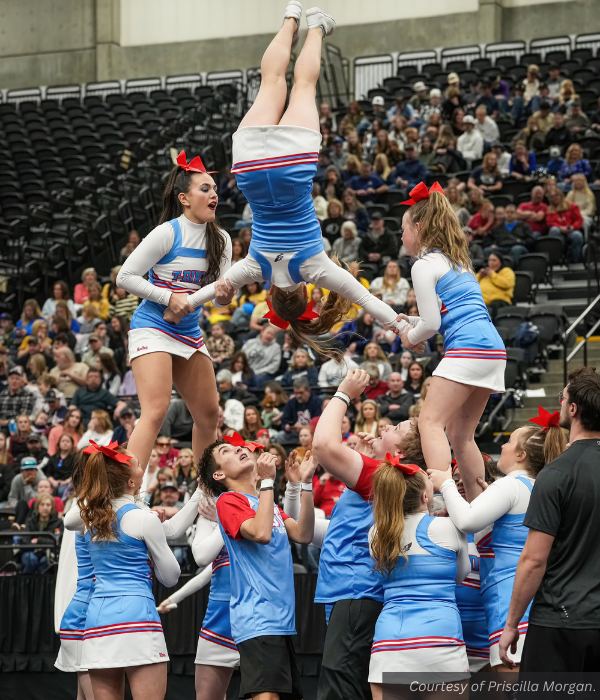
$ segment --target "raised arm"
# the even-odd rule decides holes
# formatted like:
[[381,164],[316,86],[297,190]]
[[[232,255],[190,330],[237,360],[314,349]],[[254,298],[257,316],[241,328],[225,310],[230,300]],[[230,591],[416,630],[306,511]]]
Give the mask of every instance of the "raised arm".
[[[348,407],[343,399],[335,397],[329,403],[320,417],[316,427],[313,443],[313,451],[318,463],[328,472],[351,488],[355,487],[363,468],[363,461],[361,455],[342,443],[342,437],[341,426]],[[337,391],[343,393],[351,400],[359,398],[369,382],[369,375],[363,370],[351,370],[346,376],[339,386]]]
[[202,495],[200,488],[198,487],[183,508],[178,511],[172,518],[163,522],[162,526],[166,536],[167,541],[179,539],[193,523],[198,513],[198,504]]
[[[235,263],[225,271],[222,269],[222,277],[230,282],[236,292],[245,285],[253,281],[264,282],[260,266],[252,257],[249,256]],[[194,309],[207,303],[214,300],[215,295],[216,283],[212,283],[207,285],[188,297],[188,301]]]
[[295,542],[308,544],[312,541],[314,533],[314,504],[312,488],[312,481],[317,465],[316,459],[311,451],[309,451],[300,465],[298,469],[301,485],[300,510],[299,516],[297,521],[291,517],[285,520],[286,529],[290,538]]
[[[283,509],[285,513],[295,520],[299,519],[301,503],[301,486],[300,475],[298,470],[299,464],[295,459],[295,450],[290,455],[286,467],[286,475],[288,479],[285,492]],[[321,549],[330,521],[326,519],[315,519],[314,524],[314,532],[311,544]],[[289,460],[293,460],[293,465]]]
[[224,541],[216,519],[216,509],[212,501],[208,500],[199,506],[200,514],[196,527],[196,533],[192,545],[192,552],[194,559],[199,567],[210,565],[218,555],[224,545]]
[[[141,521],[141,538],[145,543],[154,563],[154,569],[158,580],[167,587],[173,587],[177,582],[181,572],[180,567],[172,551],[168,546],[166,536],[164,531],[162,525],[156,515],[148,511],[138,511],[143,518]],[[134,514],[130,512],[125,514],[123,521]],[[123,526],[125,529],[125,522]]]

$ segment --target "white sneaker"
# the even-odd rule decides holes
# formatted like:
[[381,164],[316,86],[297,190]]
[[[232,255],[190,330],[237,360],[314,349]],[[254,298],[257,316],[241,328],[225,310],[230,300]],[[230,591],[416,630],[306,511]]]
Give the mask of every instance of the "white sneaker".
[[288,18],[293,18],[297,21],[298,28],[294,35],[292,43],[292,49],[297,45],[299,38],[299,33],[300,21],[302,14],[303,9],[300,0],[289,0],[284,15],[284,20]]
[[326,14],[318,7],[314,7],[307,10],[306,13],[307,24],[309,29],[320,27],[322,29],[324,37],[332,35],[335,29],[336,25],[334,18]]

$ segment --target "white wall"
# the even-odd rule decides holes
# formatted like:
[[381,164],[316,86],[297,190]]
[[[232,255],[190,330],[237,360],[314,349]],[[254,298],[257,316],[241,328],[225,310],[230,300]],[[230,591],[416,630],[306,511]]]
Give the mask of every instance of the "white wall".
[[[285,0],[222,0],[222,5],[196,0],[121,0],[121,46],[135,46],[172,43],[220,38],[267,34],[275,33],[281,25]],[[334,16],[339,26],[369,24],[388,21],[429,17],[477,11],[480,0],[422,0],[418,2],[403,0],[381,0],[366,4],[361,0],[325,0],[323,8]]]

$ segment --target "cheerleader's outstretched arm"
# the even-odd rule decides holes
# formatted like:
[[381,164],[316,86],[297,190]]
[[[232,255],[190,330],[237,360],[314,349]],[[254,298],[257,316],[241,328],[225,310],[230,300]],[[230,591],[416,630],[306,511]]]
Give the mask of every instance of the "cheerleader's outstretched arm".
[[426,259],[419,259],[412,268],[412,280],[416,296],[420,316],[413,321],[415,325],[408,332],[408,340],[413,344],[425,341],[438,332],[441,325],[441,318],[439,302],[436,292],[436,285],[440,277],[440,272],[433,263]]
[[217,523],[200,516],[197,523],[195,536],[192,545],[192,552],[194,559],[199,567],[207,566],[212,563],[224,546],[224,541],[220,530]]
[[377,321],[385,326],[403,328],[396,320],[397,314],[391,307],[373,295],[347,270],[337,265],[327,257],[326,253],[322,252],[305,261],[300,269],[303,280],[336,292],[350,301],[360,306],[368,313],[375,317]]
[[[298,519],[300,512],[300,506],[301,486],[300,482],[287,482],[286,487],[283,509],[285,513],[295,520]],[[321,549],[330,521],[325,519],[315,519],[314,526],[314,534],[311,544]]]
[[173,245],[174,239],[174,231],[169,223],[165,222],[154,229],[148,234],[126,260],[119,271],[116,282],[118,286],[135,296],[155,302],[164,306],[168,306],[172,291],[155,286],[143,278],[157,262],[169,253]]
[[[222,268],[222,276],[230,282],[236,292],[242,287],[247,284],[255,281],[264,282],[260,265],[252,257],[249,256],[235,263],[224,272]],[[194,309],[205,304],[214,299],[215,291],[215,282],[207,285],[188,297],[188,301]]]
[[206,567],[179,589],[173,593],[169,594],[169,601],[178,605],[181,601],[200,590],[210,582],[212,575],[212,565],[205,566]]
[[83,519],[82,521],[80,510],[76,503],[69,509],[69,510],[64,517],[64,526],[67,530],[75,532],[79,534],[84,534],[85,530]]
[[144,541],[154,563],[154,570],[158,580],[167,587],[173,587],[177,582],[181,572],[179,564],[167,543],[166,536],[161,523],[153,512],[139,510],[137,511],[130,511],[122,517],[122,530],[131,536]]
[[176,515],[162,523],[163,529],[167,538],[167,541],[179,539],[193,523],[198,513],[198,503],[202,494],[201,490],[197,486],[196,490],[182,509],[178,511]]
[[518,501],[518,492],[514,480],[505,478],[500,479],[492,484],[482,493],[469,504],[459,493],[455,483],[450,477],[441,485],[440,491],[443,496],[450,519],[459,530],[468,534],[472,534],[482,530],[492,524],[501,517],[510,511]]

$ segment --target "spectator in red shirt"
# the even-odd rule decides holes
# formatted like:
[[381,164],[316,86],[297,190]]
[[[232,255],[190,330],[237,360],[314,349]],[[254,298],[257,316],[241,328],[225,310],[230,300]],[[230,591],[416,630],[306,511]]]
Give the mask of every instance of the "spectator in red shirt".
[[380,375],[378,366],[375,363],[368,362],[364,363],[362,368],[367,372],[370,378],[369,383],[364,392],[367,398],[375,401],[380,396],[384,394],[388,391],[388,384],[380,380]]
[[583,218],[579,208],[576,204],[567,202],[564,193],[556,187],[550,194],[550,205],[547,211],[546,222],[549,228],[548,235],[567,241],[567,256],[570,261],[576,263],[581,262],[584,237],[582,233],[583,225]]
[[341,481],[325,471],[321,476],[317,484],[314,488],[314,506],[324,511],[326,518],[329,519],[334,507],[345,488],[345,484]]
[[531,192],[531,201],[519,204],[517,212],[517,218],[521,221],[526,222],[532,230],[535,239],[546,234],[547,230],[546,215],[548,207],[543,201],[544,197],[544,191],[542,187],[538,185],[533,188]]
[[474,239],[483,238],[495,224],[495,209],[493,203],[488,200],[484,200],[479,211],[469,220],[468,226],[472,230]]
[[[43,493],[47,493],[52,495],[53,491],[52,487],[48,479],[42,479],[38,482],[37,489],[37,494],[38,496]],[[56,510],[61,518],[64,511],[64,504],[61,498],[54,496],[53,497]],[[29,499],[28,505],[30,509],[31,509],[36,500],[36,497]]]
[[172,445],[170,437],[163,435],[159,435],[154,446],[160,456],[159,467],[172,467],[177,459],[179,451],[171,446]]

